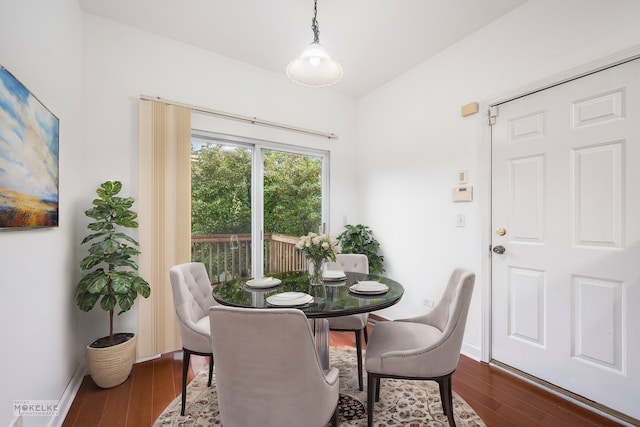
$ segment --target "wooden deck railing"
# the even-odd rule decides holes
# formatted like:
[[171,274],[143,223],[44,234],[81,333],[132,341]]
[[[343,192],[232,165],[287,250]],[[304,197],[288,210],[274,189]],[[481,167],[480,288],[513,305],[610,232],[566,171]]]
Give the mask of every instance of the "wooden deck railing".
[[[191,257],[193,262],[203,262],[206,267],[211,281],[215,283],[242,276],[248,277],[253,275],[251,271],[251,234],[227,234],[192,236],[191,251]],[[300,238],[276,233],[265,233],[264,238],[265,243],[264,252],[264,273],[271,273],[289,271],[297,271],[305,269],[306,261],[295,245]]]

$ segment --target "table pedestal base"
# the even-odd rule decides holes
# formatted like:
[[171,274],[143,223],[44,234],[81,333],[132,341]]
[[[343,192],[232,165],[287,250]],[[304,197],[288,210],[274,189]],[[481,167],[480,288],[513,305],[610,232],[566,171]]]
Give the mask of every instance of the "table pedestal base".
[[315,318],[313,320],[314,332],[316,348],[317,349],[321,364],[323,370],[329,370],[329,346],[328,342],[329,334],[329,321],[325,318]]

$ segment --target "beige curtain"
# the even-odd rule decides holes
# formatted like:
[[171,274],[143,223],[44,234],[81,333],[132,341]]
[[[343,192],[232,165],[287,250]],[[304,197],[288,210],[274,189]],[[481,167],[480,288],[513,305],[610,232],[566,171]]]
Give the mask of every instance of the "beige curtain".
[[155,101],[139,100],[139,237],[141,253],[139,257],[140,274],[150,283],[151,293],[149,299],[139,299],[139,320],[138,359],[181,348],[169,280],[168,270],[173,265],[190,261],[191,225],[191,161],[191,109]]

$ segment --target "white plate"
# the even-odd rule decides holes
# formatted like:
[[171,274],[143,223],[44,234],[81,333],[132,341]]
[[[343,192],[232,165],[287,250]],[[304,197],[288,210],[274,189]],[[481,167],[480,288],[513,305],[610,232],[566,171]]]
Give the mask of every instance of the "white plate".
[[248,281],[246,283],[247,286],[253,288],[268,288],[275,287],[281,283],[280,279],[268,277],[264,277],[262,278],[255,278]]
[[388,286],[384,284],[378,282],[372,281],[362,281],[353,285],[349,288],[351,292],[359,294],[370,295],[382,294],[388,292]]
[[273,306],[283,306],[288,307],[304,305],[309,303],[314,300],[313,296],[305,293],[299,292],[284,292],[278,294],[272,295],[267,298],[267,303]]
[[346,279],[346,275],[344,271],[340,270],[328,270],[324,272],[323,276],[323,280],[326,281],[341,281]]

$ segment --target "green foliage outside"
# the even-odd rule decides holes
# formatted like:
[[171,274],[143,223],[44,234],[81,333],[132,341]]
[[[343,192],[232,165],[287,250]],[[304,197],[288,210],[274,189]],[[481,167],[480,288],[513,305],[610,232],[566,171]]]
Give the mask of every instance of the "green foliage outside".
[[[193,235],[238,234],[251,232],[251,150],[239,148],[230,150],[218,145],[211,145],[192,152],[192,229]],[[318,231],[321,221],[321,158],[276,151],[266,151],[264,158],[264,218],[265,232],[271,232],[300,237],[310,231]]]
[[321,159],[303,155],[273,151],[269,151],[265,153],[264,178],[264,214],[265,230],[292,236],[302,236],[311,231],[318,231],[321,223]]
[[197,235],[230,234],[250,233],[251,229],[251,152],[246,149],[225,150],[219,145],[211,145],[192,152],[192,207],[192,234]]
[[385,270],[383,265],[384,257],[378,254],[380,244],[373,236],[371,229],[367,226],[361,224],[355,225],[346,224],[345,229],[337,238],[341,245],[343,253],[354,253],[367,255],[369,262],[369,271],[373,274],[382,274]]

